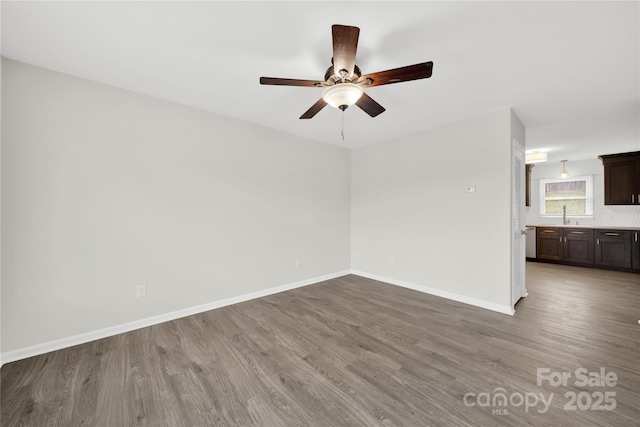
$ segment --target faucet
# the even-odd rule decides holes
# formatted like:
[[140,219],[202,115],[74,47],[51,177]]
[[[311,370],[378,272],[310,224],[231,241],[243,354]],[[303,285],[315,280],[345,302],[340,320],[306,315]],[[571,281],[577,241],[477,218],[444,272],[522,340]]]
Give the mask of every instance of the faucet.
[[570,219],[567,219],[566,214],[566,205],[563,205],[563,225],[566,225],[570,223]]

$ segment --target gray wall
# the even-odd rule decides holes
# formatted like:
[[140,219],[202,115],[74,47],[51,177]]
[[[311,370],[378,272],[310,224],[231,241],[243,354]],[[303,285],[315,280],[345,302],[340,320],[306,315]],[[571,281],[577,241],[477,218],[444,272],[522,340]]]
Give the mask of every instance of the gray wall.
[[[0,367],[4,363],[2,360],[2,350],[1,346],[2,340],[2,299],[2,254],[2,245],[0,244]],[[0,103],[0,242],[2,241],[2,228],[1,224],[2,208],[2,200],[1,193],[2,183],[1,185],[2,177],[2,169],[1,165],[2,163],[1,159],[2,155],[1,145],[2,125],[2,112],[1,101]],[[0,83],[2,80],[3,63],[0,59]],[[1,83],[0,86],[0,101],[2,98],[2,94]],[[2,6],[0,3],[0,15],[1,15]],[[0,18],[0,23],[2,22],[1,17]],[[1,35],[1,28],[0,33]],[[1,40],[0,45],[1,47]]]
[[[3,353],[207,303],[348,270],[350,265],[350,151],[308,140],[187,107],[8,60],[3,60],[2,91],[2,349]],[[148,297],[135,299],[135,286],[146,283]]]
[[[262,294],[350,271],[502,312],[510,312],[511,200],[511,138],[525,135],[522,126],[510,109],[350,151],[187,107],[8,60],[3,60],[2,117],[2,353],[17,358],[117,332],[119,327],[149,320],[161,321],[168,315]],[[135,298],[135,287],[146,283],[148,296]],[[476,193],[464,191],[474,184]]]
[[[511,140],[518,128],[512,121],[510,108],[495,113],[389,141],[355,149],[352,153],[352,269],[370,276],[501,311],[510,312],[511,201]],[[474,185],[477,192],[467,194],[466,187]]]

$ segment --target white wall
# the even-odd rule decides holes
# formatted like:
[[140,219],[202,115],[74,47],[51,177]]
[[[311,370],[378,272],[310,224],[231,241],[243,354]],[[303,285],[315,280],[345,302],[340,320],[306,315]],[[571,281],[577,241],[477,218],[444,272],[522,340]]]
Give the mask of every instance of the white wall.
[[[512,120],[510,108],[492,114],[353,150],[351,159],[352,187],[351,253],[352,269],[361,274],[412,287],[505,312],[510,311],[511,201],[511,136],[523,134]],[[466,187],[476,185],[476,193],[465,193]]]
[[511,140],[516,139],[520,144],[524,148],[526,148],[526,130],[524,125],[513,110],[511,110]]
[[[2,349],[4,353],[203,304],[349,270],[350,151],[164,101],[4,59],[2,79]],[[148,297],[135,299],[135,285],[147,284]],[[294,267],[296,258],[303,260],[299,268]]]
[[[631,226],[636,227],[640,226],[640,206],[622,206],[604,205],[604,169],[601,161],[597,158],[592,160],[568,161],[565,166],[573,177],[593,175],[593,191],[594,203],[593,218],[570,218],[572,225],[577,220],[579,224],[601,226]],[[526,218],[527,224],[546,224],[557,225],[562,224],[562,219],[555,217],[540,217],[540,206],[539,185],[540,179],[559,178],[559,174],[562,169],[562,163],[558,162],[537,163],[532,170],[531,177],[531,206],[526,208]],[[605,150],[602,154],[610,154]]]
[[[350,151],[206,112],[8,60],[3,60],[2,137],[2,354],[16,354],[25,349],[45,349],[51,343],[73,343],[76,338],[188,309],[346,273],[350,268],[357,273],[504,312],[510,312],[511,198],[511,138],[524,139],[524,127],[510,109]],[[146,283],[149,296],[135,299],[135,286]],[[470,185],[477,186],[475,194],[464,191]]]
[[[3,364],[1,348],[2,338],[2,303],[1,305],[2,297],[2,266],[1,243],[0,245],[0,367]],[[2,215],[1,188],[2,188],[1,181],[2,172],[1,167],[1,148],[0,151],[0,243],[2,239],[2,234],[1,219]],[[1,27],[2,18],[1,15],[2,7],[2,3],[0,0],[0,47],[2,46],[1,37],[2,32]],[[0,103],[0,145],[1,147],[2,121],[2,116],[1,101]],[[0,82],[2,81],[2,62],[0,59]],[[2,99],[2,95],[1,84],[0,85],[0,100]],[[0,58],[2,53],[0,50]]]

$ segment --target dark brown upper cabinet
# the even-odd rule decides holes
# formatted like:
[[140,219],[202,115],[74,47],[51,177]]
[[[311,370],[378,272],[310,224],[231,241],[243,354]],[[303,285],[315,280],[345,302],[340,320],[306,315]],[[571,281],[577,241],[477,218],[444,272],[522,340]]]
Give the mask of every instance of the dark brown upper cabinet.
[[530,207],[531,205],[531,176],[532,170],[535,165],[533,164],[526,164],[526,170],[525,191],[525,206]]
[[640,151],[634,152],[598,156],[604,167],[604,191],[605,195],[604,200],[604,205],[640,205]]

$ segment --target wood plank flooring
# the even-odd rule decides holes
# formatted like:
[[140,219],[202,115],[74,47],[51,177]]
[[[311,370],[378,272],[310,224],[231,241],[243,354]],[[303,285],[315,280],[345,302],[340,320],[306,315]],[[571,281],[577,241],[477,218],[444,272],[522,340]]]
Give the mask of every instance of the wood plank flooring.
[[[7,426],[522,426],[637,426],[640,418],[640,275],[537,263],[527,263],[528,297],[518,302],[516,315],[511,317],[356,276],[347,276],[4,365],[1,371],[1,426]],[[576,385],[576,368],[598,373],[601,367],[618,375],[615,386]],[[537,385],[537,368],[549,368],[550,373],[570,372],[567,386]],[[609,405],[613,410],[591,409],[607,391]],[[533,397],[552,400],[547,411],[541,401],[534,406]],[[506,407],[494,399],[501,391],[508,399]],[[571,408],[571,393],[579,397]]]

